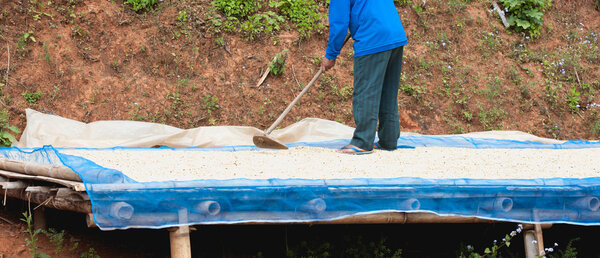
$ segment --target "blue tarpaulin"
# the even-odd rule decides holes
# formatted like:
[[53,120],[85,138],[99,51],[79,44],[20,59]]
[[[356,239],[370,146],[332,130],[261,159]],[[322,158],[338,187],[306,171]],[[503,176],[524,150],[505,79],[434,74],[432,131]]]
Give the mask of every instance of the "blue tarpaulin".
[[[427,179],[414,177],[375,179],[366,178],[346,179],[241,179],[149,182],[137,182],[117,170],[102,167],[85,158],[64,154],[51,146],[34,149],[2,148],[0,155],[10,159],[67,166],[81,176],[92,203],[94,220],[101,229],[160,228],[182,225],[205,224],[224,224],[250,222],[282,223],[340,219],[351,215],[385,212],[431,212],[439,215],[476,217],[496,220],[529,223],[564,223],[584,225],[600,225],[600,178],[480,179]],[[402,136],[397,143],[400,148],[431,147],[488,148],[521,149],[526,148],[563,149],[600,148],[600,142],[582,141],[568,141],[560,144],[523,141],[475,138],[460,136]],[[348,143],[348,139],[334,141],[290,144],[289,147],[304,146],[338,148]],[[236,151],[259,150],[252,145],[197,149],[204,151]]]

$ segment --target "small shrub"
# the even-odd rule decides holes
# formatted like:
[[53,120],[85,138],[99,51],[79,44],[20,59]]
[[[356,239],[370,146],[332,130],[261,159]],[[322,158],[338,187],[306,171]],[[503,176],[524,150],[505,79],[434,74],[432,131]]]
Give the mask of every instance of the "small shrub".
[[280,10],[286,16],[295,24],[299,33],[302,38],[309,38],[313,31],[321,32],[325,27],[320,21],[323,17],[319,11],[320,7],[314,0],[271,0],[269,6]]
[[572,87],[566,97],[566,101],[569,107],[572,112],[575,112],[579,111],[580,107],[579,100],[580,102],[580,97],[581,93],[577,91],[574,87]]
[[221,11],[228,17],[232,16],[241,19],[245,19],[253,14],[261,8],[260,2],[253,0],[215,0],[212,4],[216,7]]
[[285,64],[288,56],[287,55],[289,51],[288,49],[285,49],[281,52],[276,54],[273,60],[270,62],[269,67],[271,73],[276,76],[282,74],[285,70]]
[[37,258],[43,258],[50,257],[50,256],[44,253],[38,251],[37,240],[38,240],[37,236],[40,232],[41,234],[41,229],[33,229],[33,224],[32,217],[27,211],[22,213],[23,217],[23,218],[20,219],[27,224],[27,227],[24,232],[28,234],[27,238],[25,239],[26,241],[27,246],[31,246],[29,247],[32,257]]
[[11,133],[11,132],[19,134],[20,132],[17,127],[9,125],[9,119],[8,114],[5,110],[1,110],[0,113],[0,147],[5,147],[10,146],[14,141],[15,143],[16,139]]
[[41,97],[42,96],[42,92],[41,91],[33,92],[32,93],[27,91],[23,93],[22,94],[22,95],[28,103],[32,103],[32,104],[37,102]]
[[136,11],[143,10],[141,9],[147,10],[151,10],[158,2],[158,0],[127,0],[124,2],[131,5],[133,10]]
[[529,33],[534,37],[538,37],[540,34],[540,30],[543,24],[543,17],[545,10],[551,6],[551,0],[500,0],[508,14],[507,20],[512,27],[519,31],[524,31]]

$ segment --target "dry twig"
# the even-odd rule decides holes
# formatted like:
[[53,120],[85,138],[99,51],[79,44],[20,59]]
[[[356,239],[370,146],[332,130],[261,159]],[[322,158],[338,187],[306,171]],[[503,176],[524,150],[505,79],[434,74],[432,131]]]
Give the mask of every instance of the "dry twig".
[[0,218],[0,219],[12,225],[15,225],[15,223],[5,218],[1,217]]
[[7,51],[8,57],[7,66],[7,70],[5,76],[6,86],[8,86],[9,80],[8,82],[9,77],[10,65],[10,46],[7,42]]

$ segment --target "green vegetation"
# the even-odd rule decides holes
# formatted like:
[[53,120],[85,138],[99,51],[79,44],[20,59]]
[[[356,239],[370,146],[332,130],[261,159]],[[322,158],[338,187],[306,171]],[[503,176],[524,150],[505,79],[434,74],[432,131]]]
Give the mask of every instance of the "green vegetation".
[[286,256],[290,258],[303,257],[381,257],[398,258],[402,257],[402,249],[398,249],[394,250],[387,246],[387,239],[384,237],[370,241],[365,241],[362,236],[344,236],[343,238],[333,242],[325,241],[302,241],[296,246],[288,250]]
[[568,103],[569,109],[573,112],[577,112],[580,110],[580,106],[579,102],[581,98],[580,97],[581,93],[577,91],[574,87],[572,87],[567,95],[566,99],[567,105]]
[[26,45],[28,41],[36,42],[36,40],[34,36],[33,35],[33,31],[30,30],[30,31],[23,33],[19,39],[17,43],[17,50],[20,51],[24,51]]
[[276,54],[272,61],[269,64],[270,73],[276,76],[282,74],[285,70],[285,64],[288,57],[289,50],[288,49],[284,49],[284,50]]
[[261,6],[260,2],[255,0],[216,0],[212,3],[228,17],[234,17],[240,19],[250,16],[259,10]]
[[50,256],[44,253],[38,251],[37,241],[38,239],[38,235],[43,231],[40,229],[33,229],[33,224],[32,217],[27,211],[22,213],[23,217],[23,218],[20,219],[27,224],[27,228],[23,231],[29,235],[26,239],[26,243],[28,247],[29,245],[29,249],[33,258],[44,258],[48,257],[49,258]]
[[320,21],[323,16],[319,11],[319,5],[313,0],[271,0],[269,6],[279,10],[296,25],[296,27],[302,38],[309,38],[313,31],[321,33],[325,27]]
[[131,5],[133,10],[135,11],[144,10],[151,10],[158,2],[158,0],[126,0],[125,3]]
[[[247,40],[254,40],[264,33],[266,35],[271,35],[280,30],[283,26],[287,26],[286,19],[290,21],[294,24],[299,33],[301,38],[309,38],[313,32],[322,32],[325,27],[320,21],[324,16],[319,11],[320,5],[312,0],[271,0],[269,3],[269,9],[261,12],[263,8],[260,1],[250,0],[214,0],[213,5],[216,9],[224,14],[225,18],[220,18],[213,12],[208,12],[207,17],[213,29],[214,33],[220,33],[222,30],[226,32],[242,32]],[[278,42],[278,39],[274,38],[274,43]]]
[[42,96],[42,92],[38,90],[37,92],[31,92],[27,91],[23,93],[22,94],[23,98],[24,97],[27,102],[32,104],[37,102],[41,97]]
[[9,124],[10,120],[7,112],[6,109],[2,109],[4,110],[0,110],[0,147],[6,147],[11,146],[12,143],[16,141],[16,137],[12,135],[11,132],[16,134],[20,133],[20,132],[16,126],[12,126]]
[[518,31],[523,31],[527,32],[534,37],[539,37],[541,28],[543,24],[543,17],[544,13],[551,5],[551,0],[500,0],[500,1],[508,14],[507,20],[510,25]]

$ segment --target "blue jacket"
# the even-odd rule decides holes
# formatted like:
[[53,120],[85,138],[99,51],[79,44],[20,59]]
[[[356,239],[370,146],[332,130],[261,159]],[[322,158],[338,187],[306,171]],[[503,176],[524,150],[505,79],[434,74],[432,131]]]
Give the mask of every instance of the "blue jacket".
[[356,57],[377,53],[396,48],[407,44],[407,38],[398,13],[392,0],[330,0],[329,13],[329,39],[326,51],[326,57],[331,60],[335,60],[342,47],[344,39],[349,29],[354,41],[354,51]]

